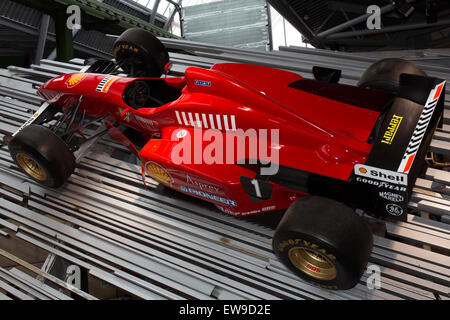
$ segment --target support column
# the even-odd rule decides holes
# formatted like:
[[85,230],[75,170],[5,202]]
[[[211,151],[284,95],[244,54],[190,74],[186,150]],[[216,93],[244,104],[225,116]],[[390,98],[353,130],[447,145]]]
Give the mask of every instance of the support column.
[[54,17],[55,25],[56,40],[57,60],[59,61],[66,62],[74,58],[73,39],[72,30],[68,29],[66,25],[67,19],[67,15],[65,10],[60,10],[57,14],[52,17]]
[[155,2],[153,6],[150,19],[150,23],[154,25],[155,23],[155,19],[157,14],[157,10],[159,6],[161,0],[155,0]]
[[40,29],[35,57],[34,62],[36,64],[40,64],[40,60],[44,58],[43,57],[48,31],[49,24],[50,20],[50,16],[46,14],[42,14],[41,21]]
[[[179,0],[178,3],[175,3],[171,2],[174,6],[174,10],[172,11],[164,25],[163,29],[167,31],[170,27],[172,23],[177,12],[179,12],[180,14],[180,20],[181,20],[181,10],[182,0]],[[181,23],[181,21],[179,22]]]

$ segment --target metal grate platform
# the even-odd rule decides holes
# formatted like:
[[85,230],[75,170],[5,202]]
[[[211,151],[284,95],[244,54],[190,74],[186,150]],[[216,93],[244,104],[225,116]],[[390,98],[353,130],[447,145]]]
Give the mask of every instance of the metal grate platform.
[[[256,219],[244,220],[224,215],[209,204],[160,187],[152,180],[147,189],[142,186],[139,166],[117,158],[116,154],[128,150],[104,137],[96,146],[96,150],[83,159],[67,183],[57,190],[43,188],[26,177],[14,165],[5,146],[0,147],[0,227],[0,241],[9,241],[8,237],[14,236],[59,257],[86,269],[90,275],[126,292],[132,296],[144,299],[300,299],[450,299],[450,276],[450,172],[429,168],[425,177],[418,179],[410,205],[411,210],[406,223],[387,223],[385,236],[374,236],[374,247],[369,264],[379,266],[381,270],[381,289],[369,290],[366,284],[369,274],[365,275],[356,287],[347,291],[330,291],[318,288],[300,280],[281,264],[271,250],[271,239],[274,229]],[[187,65],[207,67],[216,62],[225,61],[253,62],[310,74],[311,63],[340,66],[344,69],[344,82],[353,83],[357,75],[370,63],[370,59],[352,61],[346,56],[318,51],[267,53],[218,47],[165,39],[166,46],[196,51],[197,56],[171,54],[175,73],[183,73]],[[69,64],[43,60],[40,66],[33,66],[29,69],[13,67],[0,71],[0,137],[13,132],[36,111],[42,101],[35,94],[36,88],[49,78],[64,73],[78,71],[83,67],[78,59]],[[71,299],[70,292],[89,300],[97,298],[61,280],[6,251],[0,249],[0,255],[13,261],[22,268],[0,268],[0,299]],[[450,115],[447,108],[444,130],[437,132],[431,146],[434,151],[448,154],[450,149]],[[437,67],[429,66],[430,73],[438,73]],[[440,222],[428,218],[429,214],[440,218]],[[442,70],[443,74],[450,74],[449,70]]]

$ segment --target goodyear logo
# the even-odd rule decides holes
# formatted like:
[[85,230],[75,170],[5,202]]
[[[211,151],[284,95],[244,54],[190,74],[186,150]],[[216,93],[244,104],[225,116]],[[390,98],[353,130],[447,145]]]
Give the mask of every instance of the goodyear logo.
[[118,51],[123,50],[131,51],[135,53],[139,53],[139,49],[136,47],[132,45],[124,44],[120,44],[114,49],[114,53],[115,55]]
[[77,85],[85,78],[86,74],[82,73],[77,73],[79,74],[74,74],[67,80],[66,84],[68,88],[69,88],[73,87]]
[[404,118],[396,115],[393,115],[393,116],[383,137],[381,141],[383,143],[390,145],[393,141],[398,130],[403,119]]
[[152,162],[147,164],[146,169],[147,169],[147,173],[153,178],[160,182],[165,184],[169,184],[173,181],[171,177],[166,171],[166,170],[159,165],[155,163]]

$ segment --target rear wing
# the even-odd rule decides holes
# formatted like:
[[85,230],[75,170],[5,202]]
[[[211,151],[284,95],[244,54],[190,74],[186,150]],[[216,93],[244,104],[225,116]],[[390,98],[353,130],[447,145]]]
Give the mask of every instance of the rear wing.
[[445,90],[446,81],[441,79],[404,74],[401,77],[399,95],[395,98],[391,107],[386,112],[380,116],[381,125],[374,138],[374,145],[365,163],[356,165],[349,181],[358,185],[370,194],[364,206],[371,211],[378,214],[401,220],[406,220],[406,211],[412,190],[417,178],[425,168],[425,157],[435,130],[441,122],[444,110]]

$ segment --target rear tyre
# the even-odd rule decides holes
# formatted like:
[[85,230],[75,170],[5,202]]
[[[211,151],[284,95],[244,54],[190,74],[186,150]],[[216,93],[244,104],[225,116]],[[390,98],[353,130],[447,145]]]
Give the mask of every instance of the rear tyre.
[[372,248],[373,239],[370,231],[364,220],[351,209],[343,204],[327,198],[312,196],[308,196],[297,200],[289,207],[277,228],[272,242],[274,251],[282,262],[286,266],[301,278],[313,284],[327,289],[344,290],[354,287],[359,281],[366,267]]
[[122,33],[120,37],[115,41],[114,48],[114,55],[117,61],[122,62],[121,66],[128,75],[139,77],[160,77],[164,72],[164,68],[169,61],[169,56],[167,51],[163,44],[151,33],[143,29],[137,28],[131,28]]
[[385,91],[396,94],[398,93],[400,80],[400,75],[404,73],[423,76],[427,75],[422,69],[412,62],[396,58],[388,58],[379,61],[370,66],[361,77],[358,84],[359,87]]
[[62,185],[74,171],[75,165],[75,158],[73,154],[66,143],[50,130],[42,126],[36,125],[29,125],[23,129],[9,141],[8,147],[12,158],[22,171],[39,183],[48,187],[56,188]]

